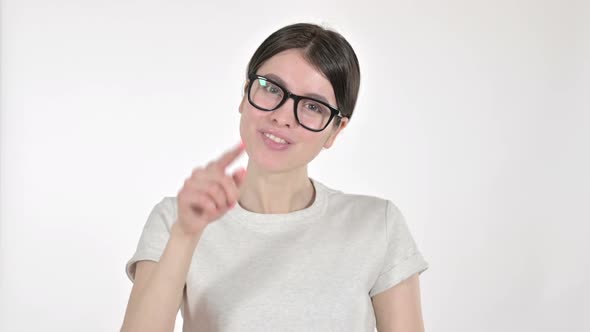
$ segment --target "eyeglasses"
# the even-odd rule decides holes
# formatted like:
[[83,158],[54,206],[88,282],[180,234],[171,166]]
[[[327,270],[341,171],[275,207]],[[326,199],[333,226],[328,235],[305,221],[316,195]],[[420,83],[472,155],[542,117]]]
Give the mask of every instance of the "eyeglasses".
[[319,132],[325,129],[335,116],[340,118],[345,117],[341,112],[325,102],[309,97],[298,96],[290,92],[279,84],[263,76],[252,73],[248,75],[249,82],[248,91],[248,100],[251,105],[260,110],[265,111],[273,111],[279,108],[290,98],[294,100],[294,114],[296,119],[299,124],[310,131]]

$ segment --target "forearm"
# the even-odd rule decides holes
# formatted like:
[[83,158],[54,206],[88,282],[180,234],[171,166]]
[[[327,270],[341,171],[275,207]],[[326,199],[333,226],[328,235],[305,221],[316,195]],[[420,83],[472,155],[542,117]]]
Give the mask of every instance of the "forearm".
[[186,278],[195,249],[203,232],[191,236],[185,234],[179,229],[178,224],[174,223],[171,230],[171,234],[162,256],[143,287],[137,290],[137,296],[131,298],[121,332],[173,331],[179,304],[182,298]]

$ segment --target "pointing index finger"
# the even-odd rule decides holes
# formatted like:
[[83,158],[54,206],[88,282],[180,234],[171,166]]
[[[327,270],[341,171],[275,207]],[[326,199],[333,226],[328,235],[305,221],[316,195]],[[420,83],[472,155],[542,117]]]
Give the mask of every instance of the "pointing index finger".
[[216,163],[218,167],[219,167],[224,170],[230,164],[244,151],[244,145],[241,141],[237,146],[226,152],[218,159]]

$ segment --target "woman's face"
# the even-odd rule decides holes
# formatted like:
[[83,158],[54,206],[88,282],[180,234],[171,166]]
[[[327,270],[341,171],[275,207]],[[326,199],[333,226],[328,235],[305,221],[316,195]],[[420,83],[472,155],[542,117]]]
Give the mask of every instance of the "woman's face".
[[[343,118],[338,128],[333,126],[335,118],[330,123],[327,128],[320,132],[312,132],[301,126],[297,121],[293,112],[294,100],[289,98],[282,106],[273,111],[262,111],[249,104],[247,90],[238,109],[241,114],[240,133],[250,160],[262,169],[271,172],[283,172],[295,169],[306,165],[318,155],[322,148],[329,148],[333,143],[337,135],[347,124],[347,118]],[[277,54],[265,61],[256,74],[272,79],[294,94],[302,96],[321,97],[325,98],[330,105],[337,105],[333,89],[327,78],[304,59],[300,50],[296,49],[290,49]],[[263,135],[269,132],[291,143],[286,145],[277,145]]]

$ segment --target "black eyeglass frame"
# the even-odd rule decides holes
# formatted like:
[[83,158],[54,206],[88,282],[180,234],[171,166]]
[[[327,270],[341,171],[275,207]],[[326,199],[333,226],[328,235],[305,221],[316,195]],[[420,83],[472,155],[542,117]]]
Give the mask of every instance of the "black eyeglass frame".
[[[300,96],[292,93],[280,84],[264,76],[258,75],[254,73],[250,73],[248,76],[248,89],[247,94],[249,103],[254,107],[260,110],[265,111],[273,111],[279,108],[290,98],[294,100],[294,107],[293,109],[295,118],[300,125],[308,130],[315,132],[320,132],[327,128],[330,123],[335,116],[341,118],[349,116],[342,114],[339,110],[320,100],[310,97]],[[326,124],[323,128],[319,129],[313,129],[306,126],[301,123],[298,117],[297,110],[298,103],[302,99],[307,99],[312,100],[321,104],[329,108],[331,112],[330,117]],[[257,79],[262,79],[271,83],[283,90],[285,93],[282,99],[277,106],[271,109],[262,108],[254,103],[251,99],[251,93],[250,95],[253,81]]]

